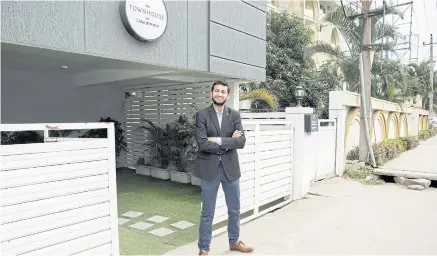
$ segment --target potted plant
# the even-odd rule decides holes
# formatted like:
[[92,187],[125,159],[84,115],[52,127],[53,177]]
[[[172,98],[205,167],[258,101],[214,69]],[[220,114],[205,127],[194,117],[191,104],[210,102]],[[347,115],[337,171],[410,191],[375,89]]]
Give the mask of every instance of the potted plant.
[[137,160],[136,170],[136,174],[144,175],[146,176],[150,176],[151,174],[151,168],[149,163],[146,163],[144,158],[142,157]]
[[146,122],[146,125],[140,126],[135,131],[143,131],[147,133],[147,140],[142,146],[146,146],[146,150],[150,151],[152,156],[154,156],[154,162],[151,167],[151,176],[157,178],[165,180],[170,179],[170,173],[167,169],[169,165],[171,157],[171,149],[169,143],[170,142],[169,137],[171,129],[171,125],[167,124],[163,127],[156,125],[151,121],[147,119],[142,119],[142,121]]
[[191,183],[191,173],[189,172],[195,159],[195,155],[197,150],[197,143],[195,137],[195,123],[191,121],[184,115],[180,115],[175,122],[170,124],[170,141],[172,162],[173,162],[176,169],[171,171],[171,180],[176,182],[185,183]]

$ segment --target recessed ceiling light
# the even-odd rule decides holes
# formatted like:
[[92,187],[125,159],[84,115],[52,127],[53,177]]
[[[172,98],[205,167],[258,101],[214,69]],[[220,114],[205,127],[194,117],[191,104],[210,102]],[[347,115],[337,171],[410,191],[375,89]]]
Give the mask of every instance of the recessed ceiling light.
[[64,65],[60,67],[64,68],[62,69],[67,69],[69,67],[65,65]]

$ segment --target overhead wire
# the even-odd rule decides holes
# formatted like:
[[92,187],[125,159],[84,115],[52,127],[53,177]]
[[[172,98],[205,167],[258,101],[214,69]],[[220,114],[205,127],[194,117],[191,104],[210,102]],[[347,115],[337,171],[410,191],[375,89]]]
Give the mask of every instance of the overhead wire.
[[422,2],[424,7],[426,22],[428,29],[428,31],[430,31],[429,22],[428,18],[426,5],[424,0],[422,0]]

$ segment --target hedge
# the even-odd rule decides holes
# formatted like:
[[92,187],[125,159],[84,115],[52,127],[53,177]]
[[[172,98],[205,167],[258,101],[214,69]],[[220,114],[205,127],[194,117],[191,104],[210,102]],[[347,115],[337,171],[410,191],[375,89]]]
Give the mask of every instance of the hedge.
[[421,140],[425,140],[436,135],[437,135],[437,127],[433,127],[431,128],[430,129],[430,130],[423,131],[419,132],[419,139]]
[[[419,136],[410,136],[394,139],[388,139],[381,141],[383,142],[373,144],[372,147],[374,152],[375,160],[377,165],[382,165],[386,163],[386,162],[395,158],[402,153],[408,150],[413,149],[418,146],[419,142]],[[350,151],[347,156],[347,160],[359,160],[359,147],[356,147]],[[367,163],[370,164],[370,158]]]

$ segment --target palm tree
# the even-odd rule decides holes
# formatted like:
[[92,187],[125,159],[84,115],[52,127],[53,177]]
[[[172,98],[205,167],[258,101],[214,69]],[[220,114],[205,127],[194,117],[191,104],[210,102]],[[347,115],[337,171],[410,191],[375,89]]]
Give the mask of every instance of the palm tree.
[[141,146],[146,148],[146,150],[151,152],[158,167],[166,169],[170,163],[172,155],[171,146],[171,139],[172,131],[173,127],[168,123],[163,127],[159,126],[155,124],[150,120],[146,119],[141,119],[141,121],[145,122],[145,125],[138,126],[135,130],[137,132],[144,132],[146,137],[145,143]]
[[[332,58],[331,64],[342,71],[345,81],[348,85],[350,91],[358,91],[359,87],[359,59],[359,55],[361,51],[363,24],[362,20],[358,18],[359,14],[355,9],[348,7],[343,8],[338,7],[324,17],[323,22],[332,24],[339,30],[346,42],[348,50],[343,52],[339,47],[335,47],[330,44],[321,41],[317,41],[314,45],[309,48],[309,54],[313,54],[322,53],[330,55]],[[381,24],[383,13],[382,7],[371,12],[375,14],[371,18],[371,27],[372,31],[371,38],[371,44],[376,45],[380,45],[379,49],[387,51],[394,52],[394,46],[397,39],[400,35],[394,25],[388,24]],[[385,11],[386,15],[391,14],[402,16],[402,14],[396,7],[388,7]]]
[[240,101],[248,100],[252,100],[250,101],[255,103],[260,101],[265,104],[260,104],[258,105],[263,105],[267,107],[270,110],[277,110],[279,106],[276,98],[274,94],[265,89],[258,89],[248,92],[241,92],[240,95]]
[[[412,95],[413,97],[416,93],[421,95],[423,100],[422,102],[423,106],[421,107],[429,109],[429,95],[428,95],[430,91],[430,62],[429,60],[427,61],[423,61],[418,64],[414,63],[409,63],[408,68],[409,75],[417,78],[417,81],[416,86],[413,87],[413,91],[414,95]],[[434,91],[436,91],[437,89],[436,83],[434,83]],[[434,71],[434,78],[437,74],[436,70]]]
[[382,59],[378,57],[375,57],[373,65],[372,90],[372,94],[374,97],[394,102],[401,104],[404,100],[404,97],[411,94],[411,89],[414,85],[416,80],[412,77],[408,75],[407,68],[399,61],[386,59]]

